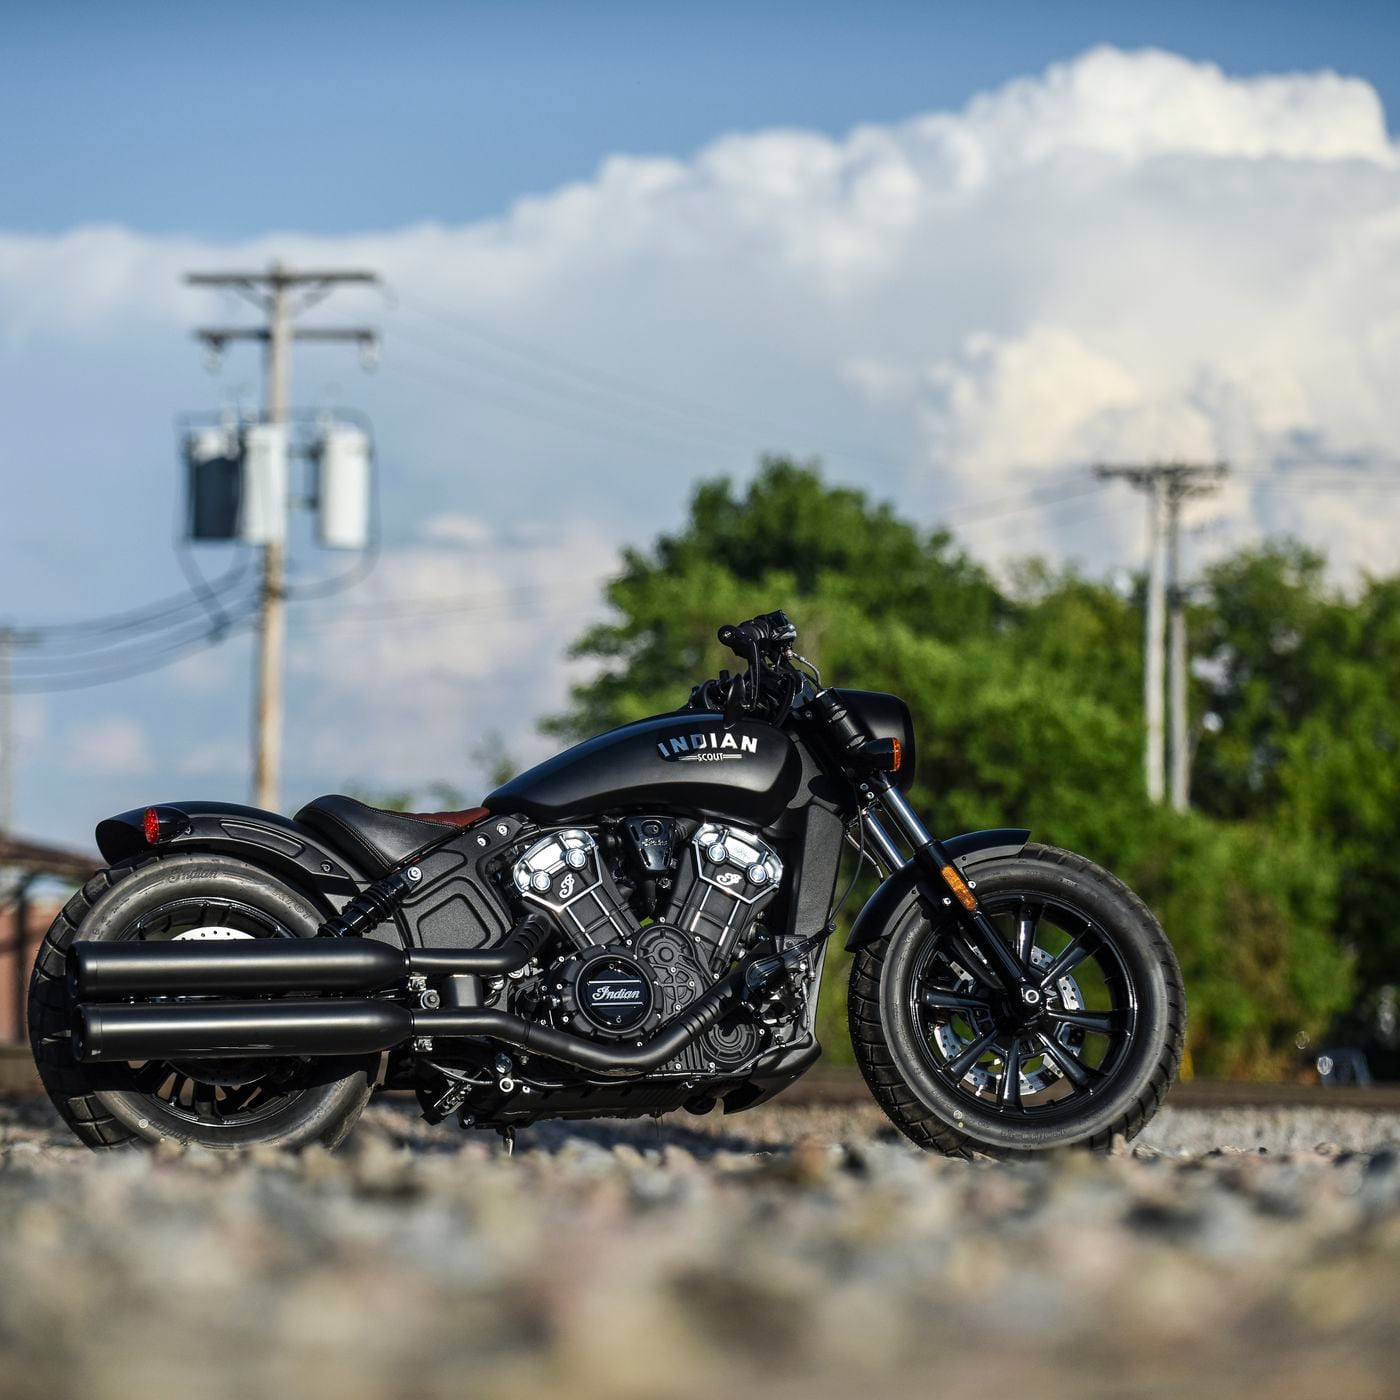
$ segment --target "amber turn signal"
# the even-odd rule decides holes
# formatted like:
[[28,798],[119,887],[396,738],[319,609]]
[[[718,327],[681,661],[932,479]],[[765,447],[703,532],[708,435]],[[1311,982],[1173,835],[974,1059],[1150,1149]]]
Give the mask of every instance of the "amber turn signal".
[[964,908],[970,912],[976,909],[977,903],[975,895],[954,865],[949,864],[940,868],[940,874],[949,888]]
[[869,771],[893,773],[899,770],[902,760],[902,745],[897,738],[870,739],[859,747],[859,756]]

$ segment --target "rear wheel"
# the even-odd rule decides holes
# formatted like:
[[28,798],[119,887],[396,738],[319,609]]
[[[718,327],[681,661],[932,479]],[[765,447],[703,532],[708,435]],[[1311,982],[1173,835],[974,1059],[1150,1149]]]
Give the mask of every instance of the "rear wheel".
[[885,937],[855,957],[849,1001],[851,1030],[858,1062],[878,1102],[901,1131],[920,1145],[948,1152],[1016,1156],[1072,1145],[1106,1149],[1117,1134],[1132,1138],[1156,1112],[1178,1068],[1184,1042],[1185,998],[1179,966],[1162,930],[1146,906],[1118,880],[1082,856],[1031,844],[1016,857],[977,865],[974,878],[982,908],[1029,975],[1015,1000],[1001,992],[987,967],[963,941],[952,915],[930,921],[913,891]]
[[173,1140],[217,1148],[241,1148],[262,1144],[296,1148],[316,1142],[333,1148],[347,1136],[371,1094],[373,1063],[343,1060],[217,1060],[87,1065],[73,1061],[70,1043],[73,1005],[66,981],[66,950],[75,939],[98,941],[314,936],[323,916],[307,898],[256,867],[223,855],[183,854],[119,866],[97,873],[66,905],[43,940],[31,978],[29,1001],[30,1041],[42,1081],[56,1108],[85,1144],[100,1149]]

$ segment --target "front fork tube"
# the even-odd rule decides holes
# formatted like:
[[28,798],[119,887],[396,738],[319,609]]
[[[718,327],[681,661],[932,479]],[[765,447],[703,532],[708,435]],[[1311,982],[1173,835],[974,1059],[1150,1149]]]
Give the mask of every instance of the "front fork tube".
[[[913,863],[918,870],[920,891],[929,903],[951,905],[957,913],[963,935],[1002,990],[1013,994],[1025,983],[1029,974],[981,909],[971,885],[965,880],[944,846],[927,829],[900,790],[891,783],[878,791],[878,802],[913,850]],[[892,873],[908,864],[893,837],[869,808],[861,815],[866,836],[877,859]]]

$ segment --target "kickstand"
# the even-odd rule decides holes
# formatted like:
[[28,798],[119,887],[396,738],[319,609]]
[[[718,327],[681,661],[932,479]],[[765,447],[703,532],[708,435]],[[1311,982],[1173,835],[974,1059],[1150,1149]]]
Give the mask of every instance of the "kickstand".
[[516,1138],[516,1130],[513,1124],[497,1129],[502,1140],[504,1155],[508,1157],[513,1156]]

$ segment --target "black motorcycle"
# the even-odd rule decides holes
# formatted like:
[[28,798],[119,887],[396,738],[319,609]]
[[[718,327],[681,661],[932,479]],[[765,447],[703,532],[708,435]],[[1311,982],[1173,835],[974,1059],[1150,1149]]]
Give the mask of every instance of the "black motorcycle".
[[191,801],[138,809],[100,823],[96,840],[109,865],[72,898],[45,938],[32,977],[28,1020],[39,1073],[57,1108],[83,1142],[97,1149],[171,1138],[216,1147],[341,1143],[375,1088],[415,1090],[425,1116],[503,1132],[540,1119],[745,1110],[773,1098],[819,1058],[814,1022],[824,956],[837,919],[839,866],[849,847],[887,874],[850,929],[849,1025],[858,1064],[876,1100],[902,1132],[923,1148],[1014,1155],[1135,1135],[1161,1104],[1181,1056],[1186,1007],[1178,962],[1154,916],[1122,883],[1083,857],[1033,843],[1021,828],[933,838],[905,798],[917,757],[910,709],[894,695],[833,688],[793,649],[797,631],[780,611],[718,632],[747,668],[698,685],[685,709],[614,729],[524,772],[468,811],[404,815],[333,795],[312,801],[292,819],[234,805]]

